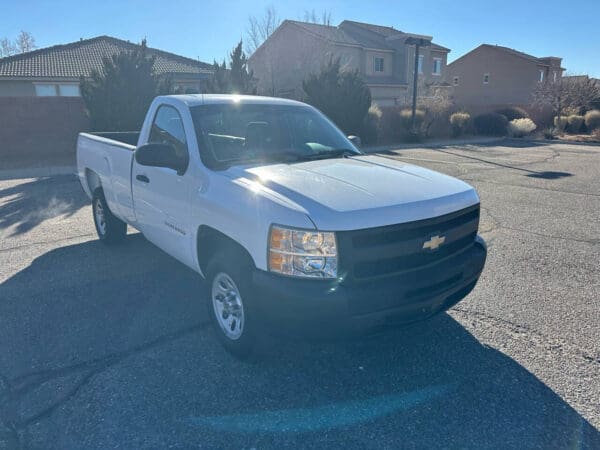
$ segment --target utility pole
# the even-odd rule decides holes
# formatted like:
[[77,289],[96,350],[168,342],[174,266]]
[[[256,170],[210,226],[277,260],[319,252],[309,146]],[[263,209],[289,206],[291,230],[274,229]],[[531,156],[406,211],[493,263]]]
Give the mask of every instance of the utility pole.
[[412,108],[411,123],[411,131],[414,136],[418,135],[416,128],[416,112],[417,96],[418,74],[419,53],[420,47],[427,47],[431,45],[431,41],[423,38],[410,37],[404,42],[408,45],[414,45],[415,47],[414,69],[413,78]]

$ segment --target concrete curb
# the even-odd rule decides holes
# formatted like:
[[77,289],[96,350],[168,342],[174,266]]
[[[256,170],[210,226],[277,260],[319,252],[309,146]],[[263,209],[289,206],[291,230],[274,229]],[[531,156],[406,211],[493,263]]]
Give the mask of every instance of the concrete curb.
[[486,144],[503,141],[507,137],[482,137],[480,138],[454,140],[444,140],[415,143],[393,144],[392,145],[365,147],[361,147],[361,150],[367,153],[374,153],[394,150],[428,148],[453,146],[466,145]]
[[28,178],[32,178],[62,175],[72,175],[76,174],[76,166],[51,166],[49,167],[28,168],[10,169],[0,169],[0,180],[4,180]]

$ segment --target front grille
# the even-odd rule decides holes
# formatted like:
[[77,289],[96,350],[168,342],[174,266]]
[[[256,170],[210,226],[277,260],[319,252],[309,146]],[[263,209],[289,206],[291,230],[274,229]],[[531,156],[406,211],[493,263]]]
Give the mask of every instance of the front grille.
[[[478,228],[480,211],[478,204],[468,208],[442,216],[406,223],[374,228],[341,232],[337,233],[340,258],[340,272],[345,274],[348,280],[363,280],[410,271],[434,263],[465,249],[474,243]],[[436,250],[423,250],[423,244],[435,235],[445,237],[445,242]]]

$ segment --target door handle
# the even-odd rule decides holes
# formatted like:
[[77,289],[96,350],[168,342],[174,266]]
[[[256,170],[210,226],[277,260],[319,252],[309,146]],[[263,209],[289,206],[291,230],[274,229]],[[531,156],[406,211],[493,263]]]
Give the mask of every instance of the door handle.
[[145,183],[149,183],[150,180],[149,179],[146,175],[136,175],[136,179],[140,181]]

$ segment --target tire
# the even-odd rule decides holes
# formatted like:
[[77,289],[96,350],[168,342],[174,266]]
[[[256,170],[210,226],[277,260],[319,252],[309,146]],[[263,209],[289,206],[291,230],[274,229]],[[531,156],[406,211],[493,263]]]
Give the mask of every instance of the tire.
[[236,357],[242,359],[247,359],[251,357],[255,348],[257,333],[256,313],[252,297],[251,278],[251,272],[252,266],[250,262],[246,262],[247,258],[234,251],[226,251],[215,254],[208,263],[206,272],[208,289],[207,309],[217,337],[226,350]]
[[127,224],[113,215],[108,206],[102,189],[98,187],[94,192],[92,198],[92,208],[95,227],[99,238],[104,244],[114,244],[123,241],[127,232]]

